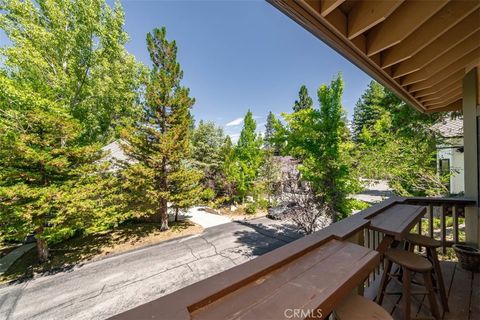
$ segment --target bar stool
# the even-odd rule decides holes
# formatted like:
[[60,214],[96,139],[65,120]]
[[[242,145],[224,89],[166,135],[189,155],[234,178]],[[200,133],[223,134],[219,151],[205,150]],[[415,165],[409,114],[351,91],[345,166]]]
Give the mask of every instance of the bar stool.
[[374,302],[362,296],[356,295],[351,295],[336,308],[334,312],[335,318],[337,320],[364,320],[368,319],[375,320],[393,320],[390,314],[383,308]]
[[444,312],[449,312],[448,301],[445,286],[439,260],[436,249],[442,246],[441,242],[429,237],[421,235],[415,234],[410,234],[406,236],[406,238],[409,252],[414,252],[414,246],[416,245],[426,248],[427,257],[433,265],[433,270],[432,274],[434,277],[434,289],[439,292]]
[[[385,253],[385,261],[386,261],[384,273],[382,277],[377,296],[377,303],[381,306],[385,294],[390,294],[385,292],[388,282],[393,279],[401,275],[391,273],[392,266],[393,262],[402,268],[401,278],[402,276],[402,285],[403,307],[404,318],[407,320],[411,319],[410,311],[411,303],[411,295],[424,294],[428,296],[430,306],[430,310],[434,318],[438,320],[440,318],[435,295],[432,283],[432,277],[431,273],[433,269],[432,263],[428,260],[421,256],[408,251],[395,248],[389,248]],[[411,285],[412,273],[419,273],[423,275],[423,285],[427,291],[421,292],[411,292]]]

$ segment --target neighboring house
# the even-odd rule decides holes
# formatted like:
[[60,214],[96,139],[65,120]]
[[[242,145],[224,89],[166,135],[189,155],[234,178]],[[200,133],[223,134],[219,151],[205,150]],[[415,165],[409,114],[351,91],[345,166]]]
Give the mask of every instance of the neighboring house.
[[446,173],[450,172],[451,175],[448,187],[451,194],[459,194],[464,192],[464,150],[463,127],[463,119],[458,118],[456,119],[446,119],[442,122],[434,125],[433,129],[439,133],[444,139],[441,143],[437,144],[437,169],[439,173]]
[[121,143],[123,142],[116,140],[102,148],[102,151],[105,152],[105,156],[100,161],[106,161],[111,163],[111,169],[109,170],[115,171],[119,169],[119,163],[125,162],[130,164],[136,162],[128,156],[123,149]]

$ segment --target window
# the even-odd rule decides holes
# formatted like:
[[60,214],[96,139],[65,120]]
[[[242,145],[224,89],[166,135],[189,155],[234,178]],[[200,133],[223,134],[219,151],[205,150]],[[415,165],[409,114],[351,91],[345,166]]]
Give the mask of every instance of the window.
[[[450,159],[440,159],[439,162],[439,171],[441,177],[450,173]],[[450,192],[450,180],[449,178],[445,185],[448,189]]]

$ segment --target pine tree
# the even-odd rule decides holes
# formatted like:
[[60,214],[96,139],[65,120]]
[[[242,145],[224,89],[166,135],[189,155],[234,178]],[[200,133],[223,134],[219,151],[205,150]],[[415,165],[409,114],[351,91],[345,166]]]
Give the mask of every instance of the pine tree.
[[175,213],[174,221],[178,222],[178,214],[180,210],[186,210],[199,202],[201,193],[203,188],[200,182],[203,176],[202,172],[193,168],[187,161],[181,161],[174,165],[175,168],[169,177],[170,183],[170,190],[171,196],[169,200]]
[[310,158],[315,164],[315,172],[310,172],[316,183],[315,191],[329,209],[334,222],[349,215],[350,211],[347,196],[358,187],[358,183],[350,167],[347,142],[348,144],[349,136],[345,116],[345,112],[342,106],[342,99],[344,83],[341,74],[328,85],[322,85],[318,91],[318,97],[320,105],[319,116],[319,128],[322,134],[322,138],[320,144],[319,157],[315,159]]
[[273,113],[269,112],[267,119],[267,122],[265,126],[266,130],[265,129],[264,143],[266,150],[272,150],[275,155],[280,155],[283,148],[284,140],[282,135],[284,130],[283,126],[279,119],[277,119]]
[[[125,129],[125,138],[128,143],[125,148],[130,156],[137,161],[124,170],[125,181],[125,188],[131,204],[130,209],[135,215],[148,215],[153,222],[161,223],[160,231],[168,230],[168,202],[173,202],[179,199],[178,193],[183,189],[178,186],[191,186],[196,185],[192,168],[183,163],[189,156],[191,125],[192,119],[190,111],[195,101],[189,95],[189,89],[180,84],[184,74],[177,60],[177,47],[175,41],[167,41],[166,36],[166,28],[162,27],[147,34],[147,44],[153,66],[146,84],[146,95],[140,120],[133,126]],[[176,203],[176,207],[182,207],[183,200]]]
[[380,84],[372,80],[365,91],[357,102],[354,111],[352,127],[354,140],[358,140],[360,134],[364,128],[371,129],[377,120],[379,120],[386,111],[383,105],[385,97],[385,90]]
[[244,119],[244,124],[239,139],[235,148],[235,159],[238,163],[237,191],[240,198],[244,201],[245,196],[252,191],[253,191],[254,183],[257,177],[258,171],[262,161],[262,152],[261,147],[263,142],[260,136],[256,132],[256,123],[250,110],[248,111]]
[[221,150],[222,166],[221,165],[222,174],[224,177],[222,187],[225,193],[230,197],[234,196],[236,192],[236,181],[238,180],[239,172],[239,167],[236,165],[238,164],[235,160],[235,150],[231,138],[227,135],[222,146]]
[[75,234],[116,224],[110,200],[110,188],[105,188],[111,181],[103,166],[96,162],[101,156],[99,143],[108,140],[115,132],[115,127],[132,112],[132,105],[136,97],[137,73],[140,69],[134,59],[124,48],[128,35],[123,31],[124,15],[118,1],[113,10],[102,0],[90,1],[21,1],[4,0],[0,2],[0,27],[11,41],[11,45],[0,50],[0,123],[0,237],[20,238],[33,231],[37,240],[38,255],[41,261],[48,259],[48,244],[58,242]]
[[264,159],[261,166],[260,165],[258,176],[259,182],[262,186],[263,191],[267,193],[268,204],[270,207],[272,197],[278,194],[280,190],[281,186],[281,164],[277,160],[272,151],[273,150],[266,150],[264,155]]
[[312,98],[308,95],[308,91],[305,85],[302,85],[299,91],[299,99],[295,101],[293,108],[294,113],[304,109],[312,108],[313,104],[313,102]]
[[198,125],[198,127],[193,130],[191,140],[193,152],[192,153],[192,157],[195,163],[195,167],[202,171],[204,175],[203,183],[205,188],[218,189],[217,187],[220,183],[222,178],[221,176],[222,156],[222,148],[225,138],[222,128],[216,126],[214,122],[205,122],[201,120]]

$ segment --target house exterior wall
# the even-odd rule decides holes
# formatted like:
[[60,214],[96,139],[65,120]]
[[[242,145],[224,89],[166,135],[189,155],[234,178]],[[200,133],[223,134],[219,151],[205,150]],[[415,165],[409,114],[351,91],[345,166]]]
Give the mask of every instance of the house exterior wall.
[[439,161],[442,159],[448,159],[450,163],[450,170],[451,174],[450,179],[450,190],[449,190],[451,194],[457,194],[464,193],[465,189],[464,180],[464,154],[463,150],[459,151],[459,146],[463,146],[464,144],[463,138],[450,138],[446,143],[437,146],[437,172],[439,172]]

